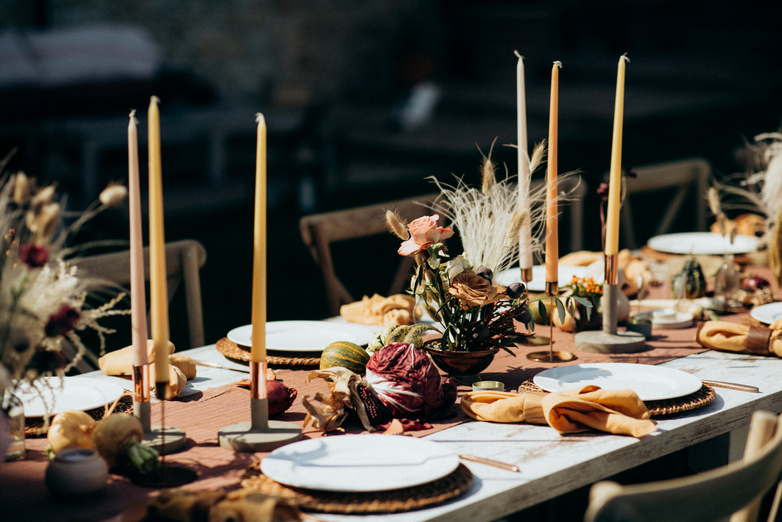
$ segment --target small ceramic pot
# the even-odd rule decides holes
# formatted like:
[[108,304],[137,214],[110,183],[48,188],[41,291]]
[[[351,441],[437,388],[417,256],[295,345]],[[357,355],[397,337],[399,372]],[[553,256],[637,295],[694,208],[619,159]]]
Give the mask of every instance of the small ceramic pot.
[[67,497],[90,494],[101,490],[106,486],[108,477],[108,464],[96,450],[84,448],[68,448],[58,452],[48,465],[45,476],[45,483],[50,492],[59,497]]

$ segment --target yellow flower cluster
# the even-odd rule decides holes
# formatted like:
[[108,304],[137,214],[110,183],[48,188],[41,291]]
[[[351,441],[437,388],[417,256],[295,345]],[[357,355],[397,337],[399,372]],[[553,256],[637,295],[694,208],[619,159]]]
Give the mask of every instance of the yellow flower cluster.
[[580,278],[574,275],[571,282],[571,285],[576,295],[585,297],[591,295],[602,295],[602,285],[599,284],[591,277]]

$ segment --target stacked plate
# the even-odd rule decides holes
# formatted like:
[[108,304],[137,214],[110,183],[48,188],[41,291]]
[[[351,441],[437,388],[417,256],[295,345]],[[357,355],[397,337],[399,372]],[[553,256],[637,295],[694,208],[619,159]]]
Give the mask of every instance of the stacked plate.
[[320,491],[345,492],[366,492],[387,491],[425,484],[442,478],[455,471],[459,464],[459,456],[446,447],[435,442],[413,437],[378,435],[345,435],[334,437],[323,437],[298,442],[276,449],[261,461],[261,471],[270,478],[284,485]]
[[533,379],[534,384],[548,392],[561,392],[588,385],[595,385],[607,390],[633,390],[643,402],[682,398],[701,389],[703,382],[698,378],[680,370],[655,365],[622,363],[588,363],[552,368],[538,373]]
[[[334,342],[341,341],[351,342],[360,346],[368,344],[379,328],[360,324],[334,321],[287,321],[267,322],[266,327],[266,350],[290,352],[299,352],[315,354],[321,352],[325,347]],[[252,347],[252,325],[244,325],[228,332],[227,337],[230,341],[242,347]]]

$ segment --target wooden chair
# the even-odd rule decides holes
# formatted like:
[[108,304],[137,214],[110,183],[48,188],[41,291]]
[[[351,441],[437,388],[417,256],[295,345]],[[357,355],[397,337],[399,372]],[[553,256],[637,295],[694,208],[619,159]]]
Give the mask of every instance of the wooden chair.
[[[560,245],[563,250],[562,254],[582,250],[583,244],[584,230],[583,226],[584,204],[588,188],[586,181],[579,174],[558,178],[559,193],[564,194],[564,201],[559,204],[560,219],[568,222],[569,230],[569,243]],[[542,189],[545,183],[545,179],[534,179],[530,186],[532,192]],[[565,247],[569,250],[564,251]]]
[[[189,332],[190,347],[204,346],[204,331],[199,272],[206,261],[206,251],[202,244],[195,240],[180,240],[166,244],[166,265],[168,280],[168,296],[170,301],[180,285],[184,283]],[[73,260],[80,272],[126,287],[130,284],[130,261],[129,250],[82,257]],[[144,250],[145,276],[149,281],[149,250],[147,246]],[[186,348],[177,347],[179,351]]]
[[[356,301],[336,273],[330,247],[332,243],[382,234],[389,234],[385,222],[385,210],[396,210],[403,219],[410,221],[431,212],[430,208],[437,200],[439,194],[429,194],[421,196],[348,209],[309,215],[300,218],[300,233],[303,241],[320,267],[325,285],[330,313],[338,316],[340,305]],[[412,268],[412,258],[400,256],[400,264],[387,295],[402,293]],[[394,255],[393,251],[386,255]]]
[[[621,211],[621,226],[624,245],[631,249],[639,248],[645,243],[646,237],[640,243],[633,223],[640,223],[644,221],[655,220],[657,224],[654,235],[669,233],[676,219],[687,207],[684,203],[693,202],[695,220],[690,225],[687,231],[706,231],[707,207],[706,197],[712,169],[708,161],[701,158],[685,159],[633,168],[637,178],[626,177],[626,196]],[[642,216],[632,211],[632,201],[656,196],[660,204],[658,208],[665,209],[659,214]]]
[[[604,481],[594,484],[590,491],[590,502],[584,518],[585,522],[666,522],[673,521],[682,522],[711,521],[732,515],[731,522],[749,522],[757,519],[757,508],[762,496],[778,484],[782,470],[782,418],[768,412],[759,411],[753,414],[745,454],[742,460],[696,475],[651,483],[623,486],[611,481]],[[768,519],[775,520],[779,494],[779,489]]]

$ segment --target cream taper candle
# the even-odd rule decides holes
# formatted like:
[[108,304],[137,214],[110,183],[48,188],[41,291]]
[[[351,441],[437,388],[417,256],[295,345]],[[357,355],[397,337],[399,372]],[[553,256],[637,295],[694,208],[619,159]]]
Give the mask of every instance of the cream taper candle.
[[267,303],[266,288],[266,257],[267,253],[266,244],[266,201],[267,197],[266,184],[266,138],[267,130],[264,116],[259,113],[256,118],[257,122],[256,173],[254,212],[253,263],[252,296],[251,312],[252,324],[252,335],[251,362],[266,362],[266,307]]
[[152,96],[148,112],[149,195],[150,246],[150,310],[155,368],[155,383],[169,383],[169,354],[168,350],[169,332],[168,304],[165,247],[162,184],[162,170],[158,97]]
[[515,53],[518,58],[516,73],[517,95],[517,153],[519,201],[522,206],[519,210],[527,213],[519,233],[519,259],[520,269],[531,269],[533,264],[531,230],[530,201],[530,181],[527,128],[525,84],[525,75],[523,57],[516,51]]
[[129,115],[128,136],[128,158],[129,170],[128,179],[129,201],[130,285],[131,307],[131,328],[134,366],[141,366],[148,363],[147,338],[146,302],[143,251],[143,233],[141,215],[139,167],[138,158],[137,122],[134,109]]
[[558,282],[558,206],[557,202],[558,190],[557,178],[558,118],[558,90],[559,70],[563,64],[557,60],[552,67],[551,82],[550,115],[549,125],[547,175],[546,236],[545,265],[547,283]]
[[618,254],[619,219],[620,213],[622,182],[622,149],[625,65],[629,60],[625,54],[619,60],[618,66],[616,91],[611,161],[610,166],[609,188],[605,240],[605,255]]

